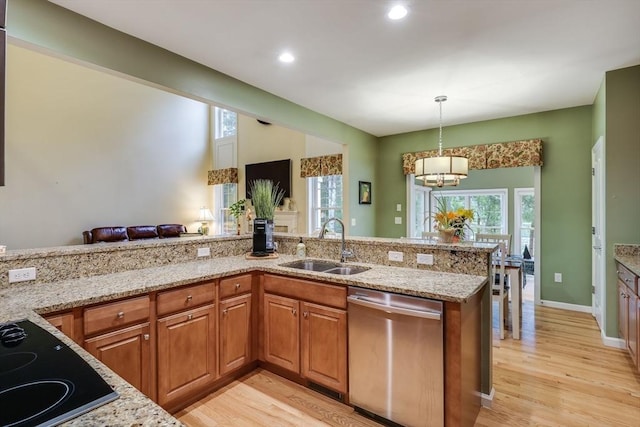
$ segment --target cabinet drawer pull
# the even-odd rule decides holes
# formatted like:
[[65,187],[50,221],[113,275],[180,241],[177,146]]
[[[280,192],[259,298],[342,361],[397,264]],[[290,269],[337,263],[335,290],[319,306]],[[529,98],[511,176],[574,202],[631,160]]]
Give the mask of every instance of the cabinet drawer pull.
[[117,318],[120,319],[124,318],[124,313],[125,312],[121,311],[117,313]]
[[297,309],[292,309],[292,313],[295,317],[297,311],[295,310]]
[[186,298],[187,303],[188,302],[191,302],[192,300],[192,295],[188,295]]
[[190,314],[188,316],[187,314],[187,319],[190,320],[192,320],[193,316],[194,315]]
[[228,309],[225,309],[222,311],[224,315],[227,315],[228,311]]
[[303,317],[306,318],[308,317],[308,312],[306,311],[303,312]]
[[150,339],[150,335],[148,334],[144,334],[143,337],[145,341],[148,341]]
[[241,286],[240,283],[236,283],[235,285],[235,289],[238,290],[240,287]]

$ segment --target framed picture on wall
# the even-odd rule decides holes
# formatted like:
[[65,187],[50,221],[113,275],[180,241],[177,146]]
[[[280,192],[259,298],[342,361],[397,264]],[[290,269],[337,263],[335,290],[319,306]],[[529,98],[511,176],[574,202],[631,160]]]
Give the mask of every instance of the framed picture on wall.
[[371,199],[372,195],[371,190],[372,190],[371,186],[371,182],[359,181],[359,204],[371,204]]

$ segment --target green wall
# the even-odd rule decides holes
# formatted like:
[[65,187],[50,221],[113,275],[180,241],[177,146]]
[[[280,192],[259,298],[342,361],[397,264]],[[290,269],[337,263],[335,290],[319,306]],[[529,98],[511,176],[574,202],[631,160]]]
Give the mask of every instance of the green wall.
[[[443,135],[444,147],[463,146],[537,138],[542,138],[544,165],[541,169],[541,194],[540,198],[541,220],[540,233],[541,299],[580,305],[591,305],[591,273],[590,230],[591,218],[590,195],[591,190],[590,167],[591,163],[590,156],[592,125],[592,106],[579,107],[474,123],[445,127]],[[406,206],[406,184],[401,165],[401,153],[437,148],[437,128],[425,131],[389,136],[380,139],[378,162],[378,175],[377,236],[400,236],[405,234],[405,225],[396,226],[392,223],[396,202]],[[504,180],[492,187],[509,187],[508,175],[502,176],[498,172],[497,179]],[[563,284],[555,284],[552,275],[556,272],[563,273]],[[467,179],[465,186],[470,186],[475,173]]]
[[[113,29],[44,0],[9,0],[7,32],[14,43],[16,39],[53,54],[75,59],[161,86],[189,97],[229,108],[248,115],[267,119],[271,122],[332,141],[348,145],[348,166],[351,171],[349,186],[349,217],[358,217],[357,226],[350,229],[352,235],[374,235],[375,221],[373,210],[367,205],[359,205],[357,199],[357,179],[372,178],[375,172],[377,137],[254,87],[214,70],[146,42]],[[7,164],[13,160],[8,157]]]
[[606,226],[605,237],[606,281],[607,285],[606,298],[606,336],[617,336],[617,309],[616,270],[613,247],[614,243],[640,244],[640,226],[638,222],[640,210],[640,66],[606,72],[605,80],[606,90],[602,90],[596,101],[603,95],[605,99],[604,114],[607,120],[604,127],[605,137],[605,159],[606,169],[605,174]]

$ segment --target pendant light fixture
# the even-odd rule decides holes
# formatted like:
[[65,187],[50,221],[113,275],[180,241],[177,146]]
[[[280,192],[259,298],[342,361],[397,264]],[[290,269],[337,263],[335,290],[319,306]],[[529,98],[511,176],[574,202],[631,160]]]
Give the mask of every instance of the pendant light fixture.
[[438,156],[434,157],[418,159],[415,163],[415,174],[417,179],[423,180],[424,185],[441,187],[446,186],[457,186],[461,179],[467,178],[468,172],[468,158],[457,156],[443,156],[442,143],[442,103],[447,100],[447,96],[437,96],[434,101],[439,104],[440,116],[438,152]]

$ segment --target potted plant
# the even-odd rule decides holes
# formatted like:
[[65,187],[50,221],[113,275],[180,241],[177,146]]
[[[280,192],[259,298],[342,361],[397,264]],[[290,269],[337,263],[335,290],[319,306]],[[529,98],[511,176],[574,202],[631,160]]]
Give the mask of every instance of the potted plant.
[[229,208],[230,214],[235,218],[237,227],[237,235],[240,235],[241,228],[241,224],[240,223],[239,218],[243,211],[245,206],[245,199],[242,199],[232,204]]
[[436,198],[438,204],[437,211],[434,216],[434,225],[439,233],[440,240],[445,243],[458,242],[464,238],[464,231],[465,227],[471,229],[467,221],[472,221],[474,217],[474,210],[461,208],[454,210],[449,210],[447,202],[445,198]]
[[264,254],[274,252],[273,237],[274,223],[273,225],[274,212],[284,196],[284,190],[280,189],[278,184],[275,184],[270,180],[260,179],[250,182],[250,196],[255,212],[253,239],[253,254]]

